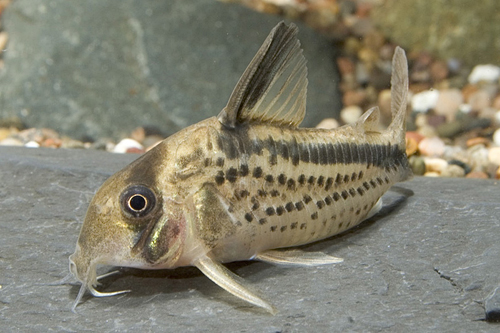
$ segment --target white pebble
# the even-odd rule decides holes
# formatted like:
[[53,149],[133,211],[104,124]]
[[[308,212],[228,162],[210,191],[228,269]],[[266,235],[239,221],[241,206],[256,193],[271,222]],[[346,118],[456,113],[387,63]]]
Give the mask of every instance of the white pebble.
[[128,149],[135,148],[143,150],[144,149],[142,145],[138,142],[135,140],[126,138],[122,140],[113,148],[113,152],[116,153],[126,153]]
[[38,142],[34,141],[30,141],[28,142],[23,146],[30,148],[36,148],[40,147],[40,144]]
[[361,116],[363,111],[362,110],[359,106],[354,105],[352,106],[348,106],[341,110],[340,114],[340,118],[347,124],[351,124],[357,121],[360,116]]
[[499,79],[500,77],[500,67],[493,65],[488,64],[486,65],[479,65],[475,66],[468,78],[469,83],[473,84],[477,83],[481,81],[495,81]]
[[493,137],[493,141],[496,146],[500,146],[500,129],[498,129],[494,132]]
[[488,156],[489,161],[493,164],[500,166],[500,147],[493,147],[489,149]]
[[316,128],[320,129],[334,129],[339,127],[339,124],[337,120],[333,118],[324,118],[316,127]]
[[426,112],[430,109],[435,108],[439,97],[439,90],[427,90],[416,94],[411,98],[411,103],[413,111],[420,112]]

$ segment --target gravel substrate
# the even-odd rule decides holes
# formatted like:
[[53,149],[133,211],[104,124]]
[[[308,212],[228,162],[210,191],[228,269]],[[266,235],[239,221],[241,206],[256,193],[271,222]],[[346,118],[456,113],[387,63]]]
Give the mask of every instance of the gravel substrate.
[[[415,174],[436,177],[500,178],[500,96],[499,89],[500,67],[489,64],[466,68],[454,59],[437,59],[427,53],[407,50],[410,74],[410,98],[408,108],[407,153]],[[382,120],[385,126],[390,122],[390,87],[391,59],[396,46],[375,28],[370,19],[371,1],[342,1],[340,7],[331,7],[336,1],[320,1],[314,2],[300,1],[268,1],[238,1],[260,11],[279,14],[300,19],[334,39],[342,51],[337,63],[342,79],[341,86],[344,107],[338,119],[326,119],[317,126],[331,128],[353,122],[368,108],[378,105],[383,115]],[[0,145],[36,147],[100,149],[120,153],[144,153],[164,138],[145,128],[139,127],[126,138],[118,142],[107,139],[101,139],[94,142],[83,142],[60,135],[52,129],[25,128],[19,119],[14,118],[0,119]],[[7,35],[0,31],[0,48],[4,48],[8,41]],[[0,15],[3,8],[10,1],[0,0]]]

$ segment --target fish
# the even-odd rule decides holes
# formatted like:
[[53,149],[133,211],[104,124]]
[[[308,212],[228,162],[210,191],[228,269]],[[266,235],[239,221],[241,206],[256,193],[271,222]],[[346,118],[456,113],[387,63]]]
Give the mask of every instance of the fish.
[[275,315],[277,309],[247,282],[223,265],[228,262],[255,260],[281,265],[311,266],[340,263],[342,259],[320,252],[307,252],[297,247],[342,233],[377,213],[382,206],[381,197],[395,183],[409,179],[412,175],[405,149],[405,127],[408,93],[408,70],[405,52],[397,46],[392,62],[391,95],[392,122],[385,131],[379,128],[380,110],[376,107],[369,109],[354,123],[330,130],[298,127],[306,114],[307,66],[297,35],[298,29],[296,24],[281,22],[271,31],[237,83],[226,105],[218,115],[180,130],[112,176],[98,189],[89,206],[78,239],[75,251],[69,258],[70,273],[82,284],[73,306],[74,311],[87,290],[96,297],[119,295],[128,291],[102,292],[95,289],[99,280],[109,275],[96,276],[96,265],[108,265],[152,270],[194,266],[215,283],[230,293]]

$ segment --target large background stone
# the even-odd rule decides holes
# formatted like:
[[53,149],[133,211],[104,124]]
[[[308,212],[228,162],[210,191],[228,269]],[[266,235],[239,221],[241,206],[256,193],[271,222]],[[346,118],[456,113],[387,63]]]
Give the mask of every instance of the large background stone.
[[[282,332],[380,331],[403,332],[498,332],[499,324],[485,323],[484,302],[500,284],[500,241],[499,205],[500,189],[496,181],[479,180],[418,178],[398,186],[415,191],[414,195],[388,209],[386,213],[341,236],[307,246],[307,250],[320,250],[345,259],[343,263],[332,266],[308,268],[277,267],[263,263],[233,263],[228,267],[262,290],[281,311],[274,317],[237,299],[218,287],[194,268],[184,268],[171,271],[143,271],[125,268],[119,275],[107,278],[100,290],[107,291],[131,289],[131,294],[99,299],[87,295],[77,309],[79,314],[73,314],[70,309],[79,287],[66,285],[52,286],[45,285],[66,276],[68,269],[68,256],[73,252],[86,208],[94,192],[108,176],[136,157],[131,155],[116,155],[94,151],[30,149],[0,147],[0,327],[2,332],[19,331],[116,331],[190,332],[209,331]],[[399,202],[400,194],[389,192],[385,202]]]
[[[217,114],[224,107],[235,84],[267,35],[280,18],[259,13],[235,4],[225,4],[212,0],[169,1],[141,0],[102,1],[98,0],[15,0],[5,11],[2,20],[10,39],[4,57],[5,67],[0,73],[0,117],[17,115],[31,127],[50,127],[77,138],[122,137],[139,125],[155,125],[169,135],[188,125]],[[341,105],[337,84],[339,80],[335,65],[335,50],[327,40],[300,23],[300,35],[309,67],[308,113],[304,125],[315,126],[322,118],[336,116]]]
[[383,4],[375,9],[371,17],[388,38],[389,37],[397,44],[416,51],[427,50],[445,59],[454,58],[461,60],[469,66],[489,63],[497,65],[500,63],[500,2],[496,0],[403,0],[384,0]]

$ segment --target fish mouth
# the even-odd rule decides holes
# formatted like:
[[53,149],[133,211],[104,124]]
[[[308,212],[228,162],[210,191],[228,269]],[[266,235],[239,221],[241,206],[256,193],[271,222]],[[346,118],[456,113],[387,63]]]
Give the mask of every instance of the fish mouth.
[[97,264],[94,262],[90,262],[86,267],[85,272],[82,277],[83,270],[79,270],[83,266],[78,266],[74,261],[79,262],[77,252],[74,254],[69,257],[69,270],[78,281],[81,282],[81,286],[72,307],[72,312],[76,313],[76,308],[81,301],[86,291],[89,290],[91,294],[95,297],[104,297],[113,296],[125,293],[130,292],[130,290],[125,290],[110,292],[101,292],[95,289],[95,286],[100,285],[99,280],[114,274],[118,273],[118,271],[112,271],[96,277],[96,268]]

